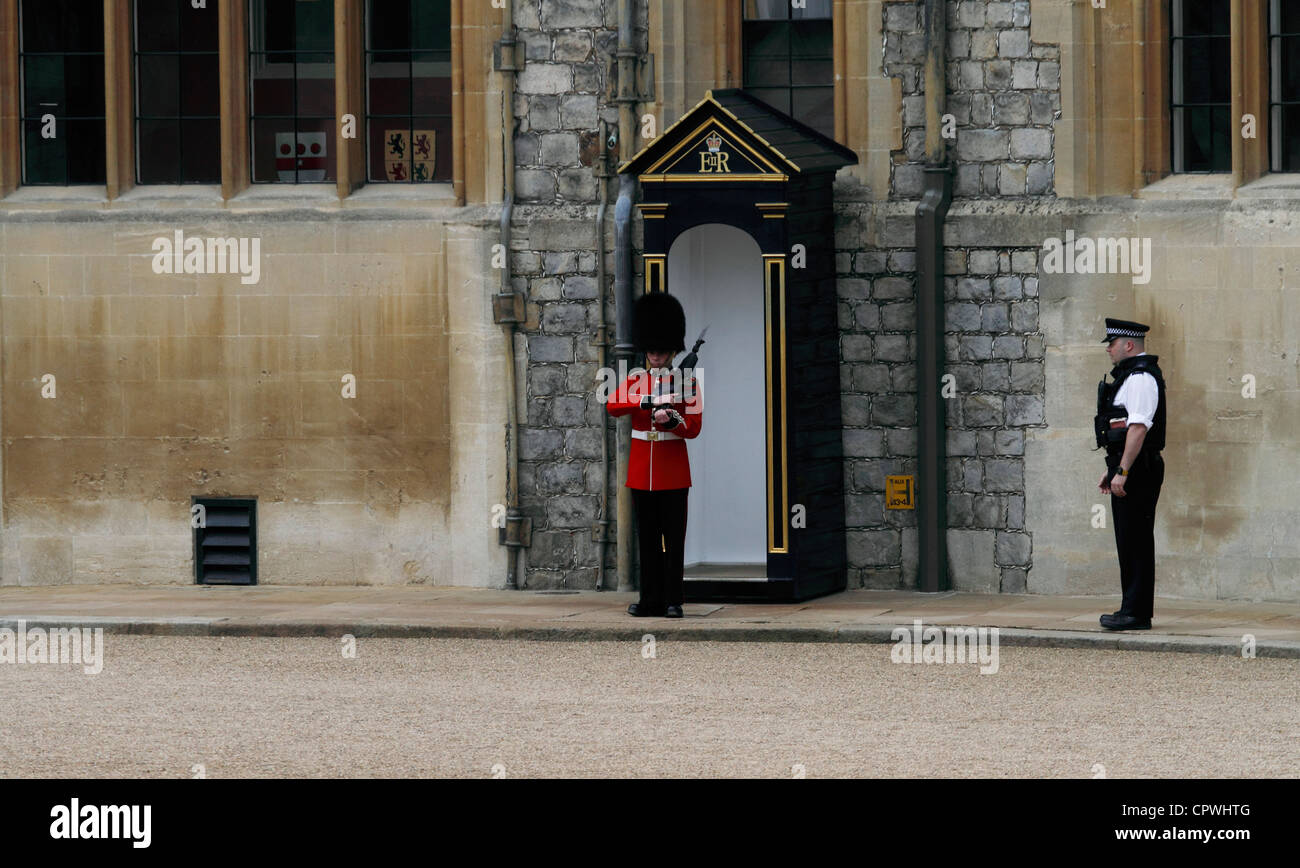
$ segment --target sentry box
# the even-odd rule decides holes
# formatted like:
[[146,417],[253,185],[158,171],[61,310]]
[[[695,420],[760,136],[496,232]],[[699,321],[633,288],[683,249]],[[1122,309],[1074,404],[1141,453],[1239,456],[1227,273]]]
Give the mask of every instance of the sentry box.
[[692,481],[685,555],[686,600],[800,600],[845,589],[846,575],[839,339],[834,253],[833,178],[840,167],[858,162],[852,151],[739,89],[715,90],[619,170],[638,178],[642,193],[645,292],[671,292],[684,304],[689,342],[706,325],[709,329],[696,372],[705,404],[702,436],[688,442]]

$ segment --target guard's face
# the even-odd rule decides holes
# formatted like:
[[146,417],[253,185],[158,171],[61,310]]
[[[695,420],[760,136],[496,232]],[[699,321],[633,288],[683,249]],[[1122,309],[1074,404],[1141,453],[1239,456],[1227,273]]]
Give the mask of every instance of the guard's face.
[[647,351],[646,355],[649,366],[653,368],[665,367],[671,359],[673,354],[669,351]]
[[1111,340],[1107,346],[1107,351],[1112,363],[1117,363],[1125,358],[1127,355],[1125,348],[1128,342],[1121,338],[1116,338]]

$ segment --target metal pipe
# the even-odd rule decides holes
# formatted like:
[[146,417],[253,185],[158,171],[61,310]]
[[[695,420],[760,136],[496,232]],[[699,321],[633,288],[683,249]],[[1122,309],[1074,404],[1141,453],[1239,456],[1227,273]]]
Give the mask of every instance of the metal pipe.
[[[635,192],[635,179],[624,173],[620,178],[618,199],[615,210],[615,292],[616,322],[615,363],[620,373],[630,368],[635,349],[631,339],[631,311],[633,300],[632,273],[632,204]],[[618,74],[619,144],[620,166],[635,154],[635,64],[637,56],[633,46],[633,0],[619,0],[617,66]],[[633,511],[630,491],[621,483],[617,489],[617,559],[618,591],[633,591],[632,564]],[[627,478],[631,433],[631,416],[618,417],[616,428],[616,477],[620,482]]]
[[[615,283],[616,321],[615,366],[620,376],[630,368],[635,349],[631,341],[632,274],[631,255],[631,211],[633,178],[623,174],[620,178],[620,192],[615,209]],[[632,579],[632,548],[633,516],[630,490],[621,484],[617,487],[616,511],[617,517],[616,555],[617,559],[618,591],[634,591]],[[616,478],[620,483],[626,479],[630,457],[631,415],[623,415],[616,420]]]
[[923,194],[916,211],[917,295],[918,482],[917,493],[919,591],[935,592],[948,589],[946,538],[946,418],[940,379],[945,366],[944,325],[944,221],[951,201],[952,175],[947,159],[946,141],[941,132],[946,92],[945,59],[946,39],[945,0],[926,0],[924,7],[926,39],[925,85],[926,153]]
[[[514,0],[504,0],[504,31],[502,39],[502,55],[510,60],[503,65],[502,109],[503,121],[503,202],[500,221],[500,241],[504,254],[500,290],[502,294],[512,293],[510,260],[512,220],[515,196],[515,118],[513,107],[516,74],[514,67],[516,36],[513,14]],[[508,421],[506,518],[508,526],[517,527],[522,515],[519,509],[518,487],[519,451],[518,410],[515,351],[514,347],[517,323],[512,319],[504,323]],[[522,585],[517,581],[520,545],[510,545],[507,552],[507,570],[506,589],[516,589]]]
[[[596,168],[599,181],[599,198],[595,222],[596,241],[597,301],[599,309],[599,323],[596,334],[597,362],[597,378],[601,377],[606,365],[608,341],[608,327],[605,307],[606,278],[605,253],[605,222],[607,210],[609,172],[608,167],[608,130],[606,122],[602,119],[599,124],[599,149]],[[605,575],[605,556],[611,523],[609,517],[608,489],[609,483],[608,414],[601,412],[601,468],[600,511],[597,523],[598,536],[595,541],[598,560],[596,590],[603,590]]]

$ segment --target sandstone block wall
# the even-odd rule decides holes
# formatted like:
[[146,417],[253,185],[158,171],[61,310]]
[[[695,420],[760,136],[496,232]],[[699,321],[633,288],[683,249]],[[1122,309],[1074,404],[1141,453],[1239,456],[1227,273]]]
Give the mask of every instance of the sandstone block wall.
[[[16,208],[0,211],[0,317],[3,321],[3,583],[193,582],[190,496],[250,496],[258,498],[260,580],[302,584],[487,583],[501,571],[489,507],[504,491],[500,470],[504,402],[500,386],[503,345],[487,311],[482,264],[491,256],[488,233],[476,226],[447,226],[433,215],[348,217],[303,211],[274,214],[43,213]],[[172,239],[177,229],[187,237],[260,238],[260,280],[246,285],[239,274],[158,274],[153,270],[155,238]],[[347,375],[355,377],[355,397],[342,396]]]

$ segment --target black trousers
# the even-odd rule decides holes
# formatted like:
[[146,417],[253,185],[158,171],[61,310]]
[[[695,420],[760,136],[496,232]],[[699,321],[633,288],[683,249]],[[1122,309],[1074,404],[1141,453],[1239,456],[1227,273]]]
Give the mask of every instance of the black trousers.
[[640,564],[639,605],[642,610],[653,612],[662,610],[667,606],[681,606],[683,602],[684,543],[686,533],[688,488],[651,491],[632,489],[639,539]]
[[1159,453],[1139,454],[1125,484],[1126,497],[1113,496],[1111,503],[1118,558],[1120,566],[1123,600],[1120,612],[1141,619],[1151,619],[1153,612],[1154,590],[1154,531],[1155,513],[1164,477],[1164,463]]

